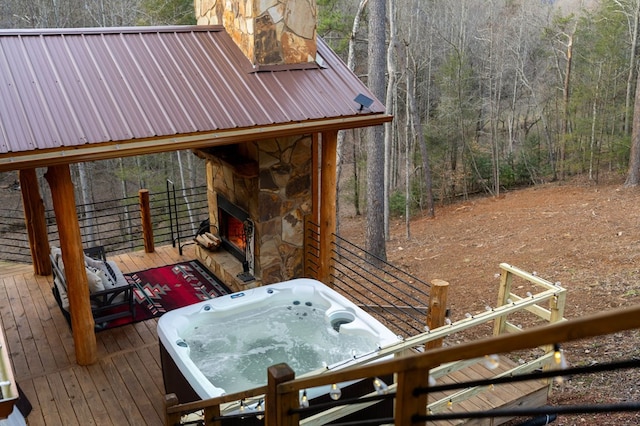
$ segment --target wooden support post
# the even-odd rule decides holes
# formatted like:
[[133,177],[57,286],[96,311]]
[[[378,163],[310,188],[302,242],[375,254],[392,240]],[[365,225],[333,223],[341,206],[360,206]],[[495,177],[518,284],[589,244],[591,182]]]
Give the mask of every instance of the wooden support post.
[[35,169],[25,169],[19,171],[19,178],[22,197],[25,220],[28,236],[30,249],[34,271],[35,275],[50,275],[52,272],[49,256],[50,248],[48,238],[44,204],[40,194],[38,182]]
[[[449,283],[446,281],[438,279],[431,280],[431,290],[429,300],[429,305],[427,315],[427,325],[430,330],[443,326],[445,323],[447,308],[447,298]],[[443,339],[441,338],[426,343],[425,349],[429,349],[442,347]]]
[[172,426],[179,425],[181,420],[181,413],[175,413],[169,414],[167,411],[168,408],[173,407],[178,405],[179,403],[177,396],[173,393],[165,395],[164,399],[165,417],[165,426]]
[[222,426],[222,420],[214,420],[216,421],[210,420],[215,418],[220,417],[221,414],[220,405],[215,405],[213,406],[208,406],[204,408],[204,414],[205,426]]
[[146,253],[154,253],[154,238],[152,226],[150,206],[148,189],[140,189],[138,194],[139,196],[139,202],[144,246]]
[[337,151],[337,131],[322,132],[322,157],[320,195],[320,244],[318,280],[330,286],[333,263],[332,262],[332,251],[334,247],[336,227],[336,182],[337,176],[336,171]]
[[312,139],[312,154],[311,158],[312,164],[312,169],[311,190],[312,198],[311,202],[312,220],[317,226],[320,221],[320,213],[319,209],[320,199],[320,153],[319,149],[320,145],[320,136],[318,133],[314,133]]
[[97,346],[94,327],[95,327],[89,296],[89,290],[85,266],[80,229],[77,217],[73,183],[68,165],[57,165],[49,167],[45,177],[51,187],[52,199],[59,233],[62,258],[65,268],[64,274],[66,278],[76,359],[78,365],[89,365],[97,362]]
[[412,394],[415,388],[428,386],[428,381],[429,369],[407,369],[397,373],[397,387],[395,405],[395,425],[399,426],[406,425],[413,425],[418,424],[411,421],[414,415],[426,416],[427,412],[428,394],[416,395]]
[[[512,274],[508,270],[504,269],[501,272],[500,284],[498,297],[497,306],[498,307],[505,305],[510,296],[511,290],[511,286],[513,279]],[[506,325],[507,319],[506,315],[495,319],[494,324],[494,328],[493,335],[496,336],[504,333]]]
[[267,371],[268,376],[267,391],[265,398],[265,426],[294,426],[299,424],[299,415],[288,415],[288,410],[299,407],[298,390],[284,394],[278,394],[278,384],[295,379],[295,373],[286,363],[280,363],[269,367]]

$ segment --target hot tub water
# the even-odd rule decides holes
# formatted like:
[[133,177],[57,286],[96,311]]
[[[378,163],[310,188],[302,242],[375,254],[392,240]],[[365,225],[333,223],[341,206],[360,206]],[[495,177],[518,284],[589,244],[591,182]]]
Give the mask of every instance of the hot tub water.
[[244,313],[230,315],[221,321],[208,322],[205,317],[189,325],[182,333],[183,340],[188,344],[192,361],[212,383],[225,383],[225,391],[229,394],[266,384],[266,371],[269,366],[283,362],[288,363],[293,370],[300,374],[342,362],[347,359],[363,356],[378,349],[378,342],[370,335],[351,333],[342,326],[354,320],[347,315],[337,315],[340,319],[331,321],[324,315],[329,306],[317,298],[313,300],[293,300],[289,302],[282,301],[259,312],[248,315]]

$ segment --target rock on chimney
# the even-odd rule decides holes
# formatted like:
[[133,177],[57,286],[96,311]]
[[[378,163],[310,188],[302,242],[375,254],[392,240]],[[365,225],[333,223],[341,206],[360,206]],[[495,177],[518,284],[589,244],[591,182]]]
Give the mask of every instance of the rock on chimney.
[[317,13],[316,0],[194,0],[197,21],[199,25],[222,25],[254,66],[296,64],[314,62],[316,55],[316,31]]

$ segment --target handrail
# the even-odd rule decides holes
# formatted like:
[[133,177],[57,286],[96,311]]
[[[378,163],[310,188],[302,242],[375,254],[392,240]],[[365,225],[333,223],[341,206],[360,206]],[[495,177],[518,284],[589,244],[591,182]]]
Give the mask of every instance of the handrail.
[[[590,316],[532,328],[517,334],[504,334],[477,341],[463,343],[455,346],[436,349],[420,354],[407,355],[398,359],[383,361],[374,364],[349,368],[313,377],[297,379],[282,383],[277,388],[277,394],[284,395],[297,394],[303,390],[348,381],[369,378],[398,373],[397,407],[405,407],[401,412],[400,418],[396,418],[396,424],[410,424],[410,417],[415,414],[426,415],[426,405],[416,404],[412,386],[408,376],[428,377],[429,370],[445,363],[486,356],[498,353],[504,353],[562,343],[640,328],[640,305],[629,308],[601,313]],[[406,407],[412,407],[408,411]]]
[[[522,329],[508,322],[508,317],[517,312],[529,311],[546,321],[562,322],[563,304],[559,304],[558,300],[564,300],[565,288],[510,265],[504,263],[500,265],[501,275],[498,306],[473,315],[468,315],[461,319],[407,338],[397,343],[381,348],[377,354],[372,354],[365,360],[352,360],[351,370],[390,356],[403,356],[407,353],[415,353],[416,349],[430,355],[433,351],[424,351],[423,347],[429,347],[432,342],[490,321],[503,322],[509,326],[500,332],[518,331],[521,335]],[[245,400],[245,405],[253,404],[264,398],[265,388],[243,391],[242,394],[226,396],[193,403],[179,405],[177,401],[172,401],[172,406],[167,408],[167,416],[192,411],[196,407],[217,407],[218,412],[229,413],[240,408],[240,400]],[[339,418],[376,403],[369,401],[346,406],[334,407],[325,412],[304,419],[300,424],[313,425]],[[544,348],[547,353],[501,373],[502,376],[530,372],[549,364],[553,354],[549,346]],[[480,362],[485,361],[484,357],[471,357],[460,361],[444,363],[430,370],[432,378],[438,378]],[[331,384],[335,373],[326,369],[320,369],[298,378],[295,382],[300,384],[307,376],[326,384]],[[529,292],[526,297],[520,297],[511,291],[511,285],[516,277],[526,280],[530,286],[518,286],[532,291],[541,290],[533,294]],[[472,388],[458,392],[450,397],[455,400],[468,398],[482,391],[482,389]],[[429,409],[436,411],[447,401],[434,401],[429,404]],[[376,375],[385,375],[379,368],[380,364],[375,364]],[[388,390],[396,390],[396,384],[390,384]],[[550,309],[543,308],[542,303],[549,303]],[[305,387],[301,384],[298,391]],[[457,345],[456,350],[461,346]]]
[[[562,343],[640,328],[640,304],[629,308],[614,310],[576,319],[558,322],[548,325],[535,327],[516,334],[504,334],[480,340],[418,353],[409,354],[405,351],[402,357],[390,360],[383,360],[373,364],[361,365],[310,377],[299,378],[278,384],[275,395],[267,395],[267,398],[297,399],[300,392],[307,389],[366,378],[397,374],[398,382],[389,386],[390,391],[396,390],[396,424],[410,424],[412,416],[427,415],[427,404],[422,404],[423,398],[414,395],[415,388],[428,386],[426,379],[430,374],[437,375],[438,369],[446,370],[452,362],[481,359],[489,355],[504,353]],[[168,419],[189,409],[202,408],[228,401],[236,396],[230,395],[197,402],[167,407]],[[285,412],[276,413],[264,412],[268,425],[273,423],[276,415],[289,420],[277,425],[297,424],[297,413],[293,413]],[[240,396],[247,397],[256,394],[247,390]],[[303,424],[314,424],[312,417],[304,420]],[[501,375],[506,377],[514,373],[508,372]],[[265,391],[263,387],[258,389],[261,393]],[[516,372],[520,372],[519,367],[515,367]],[[544,358],[551,358],[548,353]],[[513,309],[509,306],[502,309]],[[499,314],[505,311],[495,312]]]

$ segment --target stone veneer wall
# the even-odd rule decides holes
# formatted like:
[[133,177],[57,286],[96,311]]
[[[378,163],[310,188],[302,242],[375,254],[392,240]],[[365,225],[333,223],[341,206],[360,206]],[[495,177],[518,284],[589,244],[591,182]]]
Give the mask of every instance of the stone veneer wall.
[[[211,223],[217,225],[217,192],[246,211],[255,224],[255,274],[258,284],[268,284],[301,277],[303,273],[304,235],[304,217],[311,213],[311,158],[312,140],[309,135],[289,138],[281,138],[212,149],[201,153],[207,160],[208,197]],[[257,283],[228,282],[241,270],[240,262],[223,253],[200,250],[200,256],[208,267],[235,290],[251,287]]]
[[276,65],[314,62],[316,57],[316,33],[317,11],[316,0],[194,0],[197,23],[201,25],[223,25],[228,32],[253,65]]

